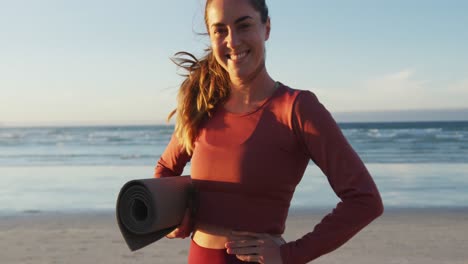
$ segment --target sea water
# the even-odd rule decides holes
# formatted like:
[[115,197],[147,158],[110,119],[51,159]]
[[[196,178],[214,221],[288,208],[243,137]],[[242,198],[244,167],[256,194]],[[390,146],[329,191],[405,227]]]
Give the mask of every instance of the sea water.
[[[86,210],[112,210],[115,206],[115,200],[120,187],[128,180],[152,177],[154,166],[167,144],[173,131],[173,126],[133,126],[0,128],[0,212],[73,211]],[[345,136],[363,160],[377,183],[386,207],[467,207],[468,195],[468,122],[406,122],[404,123],[342,123],[340,126]],[[328,183],[325,175],[311,161],[292,201],[292,208],[324,208],[332,207],[339,201]],[[183,173],[189,174],[190,166]]]

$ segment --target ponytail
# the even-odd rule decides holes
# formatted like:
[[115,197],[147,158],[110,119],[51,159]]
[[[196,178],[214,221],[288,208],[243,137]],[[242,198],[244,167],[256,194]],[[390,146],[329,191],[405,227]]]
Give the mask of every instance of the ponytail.
[[203,58],[199,60],[193,55],[187,52],[180,52],[176,53],[172,61],[181,68],[187,71],[186,78],[181,85],[177,97],[177,108],[168,115],[168,121],[177,112],[175,130],[175,135],[188,154],[192,154],[194,147],[194,143],[198,134],[201,123],[207,118],[211,116],[213,110],[217,105],[226,101],[230,94],[229,85],[230,83],[228,74],[217,62],[210,49]]

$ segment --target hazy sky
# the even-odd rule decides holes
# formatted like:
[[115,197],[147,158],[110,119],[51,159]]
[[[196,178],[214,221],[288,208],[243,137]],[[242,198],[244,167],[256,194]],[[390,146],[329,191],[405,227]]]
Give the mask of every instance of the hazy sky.
[[[184,50],[200,55],[208,43],[207,37],[196,34],[203,31],[203,0],[142,0],[132,1],[110,0],[42,0],[0,0],[0,124],[77,123],[161,123],[175,105],[175,96],[181,79],[176,73],[176,68],[169,58],[177,51]],[[268,0],[272,22],[271,38],[267,43],[267,67],[273,78],[295,88],[312,90],[331,112],[370,111],[412,109],[445,109],[468,108],[468,9],[468,1],[462,0],[363,0],[359,1],[343,0],[298,0],[294,1]]]

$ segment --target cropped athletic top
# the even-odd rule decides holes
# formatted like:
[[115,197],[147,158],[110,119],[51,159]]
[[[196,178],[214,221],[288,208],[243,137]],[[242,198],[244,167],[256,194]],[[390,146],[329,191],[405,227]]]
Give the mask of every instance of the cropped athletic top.
[[174,135],[156,166],[155,177],[176,176],[181,174],[187,162],[191,161],[191,177],[199,193],[199,203],[195,221],[243,231],[262,233],[283,234],[290,204],[295,188],[300,181],[310,159],[323,171],[336,195],[341,199],[336,208],[329,214],[309,233],[297,240],[282,245],[281,252],[283,263],[305,263],[333,250],[343,244],[361,229],[382,213],[383,209],[382,202],[376,186],[363,163],[347,141],[330,114],[312,92],[293,89],[281,84],[271,97],[256,110],[245,114],[236,114],[226,111],[223,106],[218,106],[211,117],[201,125],[192,156],[188,155],[179,144]]

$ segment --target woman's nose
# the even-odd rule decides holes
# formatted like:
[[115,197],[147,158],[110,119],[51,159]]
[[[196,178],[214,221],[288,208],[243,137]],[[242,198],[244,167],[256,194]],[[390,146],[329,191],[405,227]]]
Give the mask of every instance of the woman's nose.
[[232,30],[230,30],[227,37],[227,46],[232,49],[233,49],[239,46],[240,42],[240,39],[238,34]]

